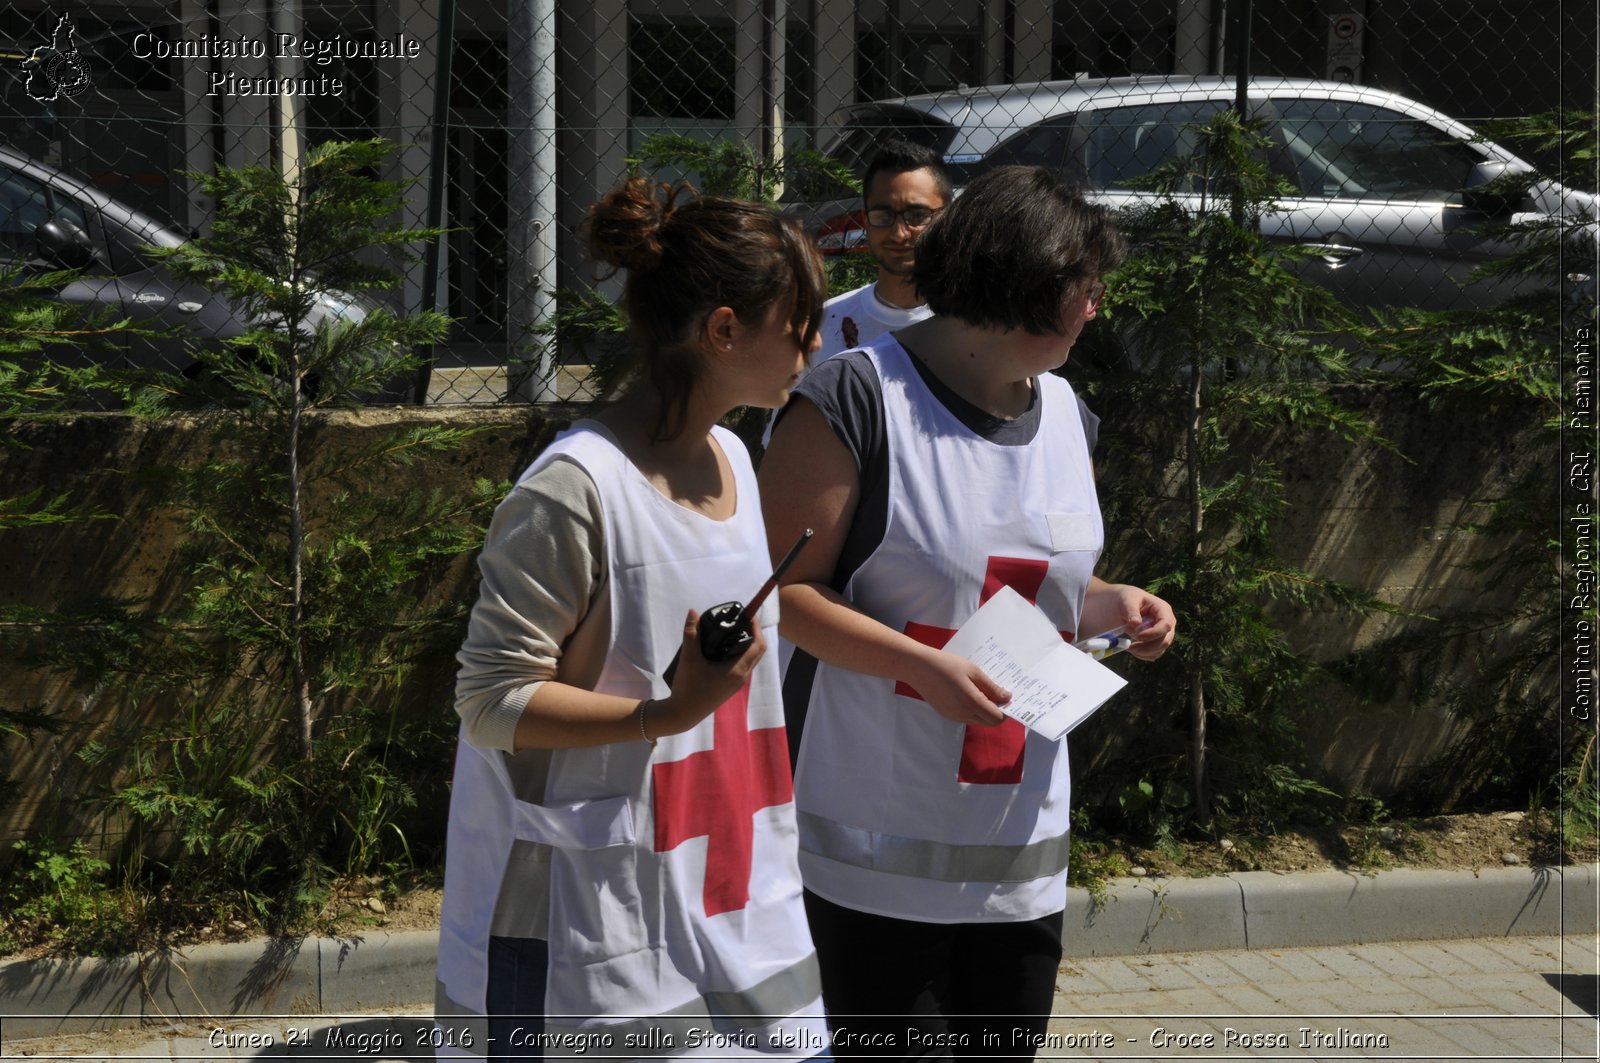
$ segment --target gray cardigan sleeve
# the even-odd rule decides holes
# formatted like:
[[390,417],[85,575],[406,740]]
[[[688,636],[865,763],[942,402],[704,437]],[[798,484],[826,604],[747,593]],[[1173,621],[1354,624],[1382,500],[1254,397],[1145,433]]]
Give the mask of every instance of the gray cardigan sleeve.
[[478,564],[481,576],[479,597],[471,613],[467,636],[459,653],[455,703],[467,741],[478,747],[512,751],[518,720],[531,695],[545,682],[572,672],[595,673],[594,662],[562,661],[574,641],[581,656],[590,656],[604,638],[573,638],[582,629],[606,628],[610,619],[603,518],[599,493],[587,473],[575,463],[559,457],[511,489],[494,514]]

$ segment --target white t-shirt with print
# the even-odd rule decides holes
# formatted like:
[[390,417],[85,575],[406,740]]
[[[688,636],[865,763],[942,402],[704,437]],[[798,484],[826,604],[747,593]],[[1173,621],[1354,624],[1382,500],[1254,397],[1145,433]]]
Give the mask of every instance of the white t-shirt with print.
[[[809,361],[808,369],[843,352],[870,344],[885,333],[905,327],[932,316],[932,312],[925,303],[911,308],[902,308],[885,303],[876,295],[876,281],[829,299],[824,305],[820,349]],[[769,417],[761,439],[762,448],[768,446],[777,417],[776,412]],[[784,644],[779,657],[787,661],[788,645]]]
[[869,344],[884,333],[903,328],[932,316],[932,312],[925,303],[909,309],[893,306],[879,299],[874,282],[828,300],[824,307],[821,349],[812,360],[813,365],[845,351]]

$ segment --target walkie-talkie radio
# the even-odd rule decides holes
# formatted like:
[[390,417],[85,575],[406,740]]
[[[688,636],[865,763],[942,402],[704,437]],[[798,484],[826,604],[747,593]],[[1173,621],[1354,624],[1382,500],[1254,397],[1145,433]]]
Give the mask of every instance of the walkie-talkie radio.
[[[766,599],[776,587],[780,578],[812,538],[813,530],[806,529],[747,604],[732,600],[715,606],[702,613],[698,625],[698,638],[702,655],[712,662],[725,662],[740,657],[753,641],[752,619]],[[671,687],[680,654],[676,654],[662,675]]]

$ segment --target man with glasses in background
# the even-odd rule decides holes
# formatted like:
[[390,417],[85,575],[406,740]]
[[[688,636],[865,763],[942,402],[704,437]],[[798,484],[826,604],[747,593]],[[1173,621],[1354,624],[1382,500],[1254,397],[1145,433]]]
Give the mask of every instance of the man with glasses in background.
[[[863,180],[863,194],[866,241],[877,263],[877,281],[829,299],[824,306],[820,349],[810,357],[810,368],[845,351],[868,345],[879,337],[927,318],[933,313],[917,294],[910,275],[915,264],[915,242],[953,198],[953,187],[939,153],[900,138],[891,138],[883,143],[868,164]],[[766,446],[781,410],[769,418],[761,442]],[[780,662],[787,663],[790,646],[780,641]]]
[[821,349],[812,359],[813,365],[845,350],[868,344],[884,333],[903,328],[932,314],[917,294],[911,278],[917,238],[953,198],[952,184],[938,153],[900,138],[886,141],[867,166],[863,182],[867,245],[877,261],[877,281],[835,297],[825,304]]

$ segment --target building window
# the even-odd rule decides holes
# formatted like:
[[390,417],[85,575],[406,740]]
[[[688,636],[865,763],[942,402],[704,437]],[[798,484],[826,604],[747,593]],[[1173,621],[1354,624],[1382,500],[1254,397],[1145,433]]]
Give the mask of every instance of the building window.
[[812,58],[816,47],[815,34],[807,24],[789,21],[785,28],[785,80],[784,113],[786,119],[791,122],[804,124],[810,122],[809,107],[815,91],[815,82]]
[[507,43],[504,38],[467,38],[456,39],[451,66],[451,82],[450,103],[453,118],[470,123],[480,120],[487,115],[503,121],[508,105],[508,72]]
[[682,24],[631,21],[629,38],[630,112],[634,117],[731,120],[735,112],[735,48],[733,27],[695,23]]
[[858,99],[869,100],[950,89],[965,85],[981,84],[981,36],[977,33],[907,30],[902,32],[897,55],[891,57],[888,30],[878,27],[864,27],[857,32],[857,69]]

